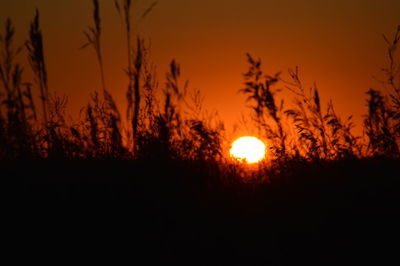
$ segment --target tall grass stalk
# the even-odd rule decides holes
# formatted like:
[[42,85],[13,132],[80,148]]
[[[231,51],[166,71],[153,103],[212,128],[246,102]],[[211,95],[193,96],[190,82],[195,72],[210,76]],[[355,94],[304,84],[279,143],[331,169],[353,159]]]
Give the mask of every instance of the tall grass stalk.
[[39,18],[39,12],[37,9],[35,16],[30,26],[29,39],[26,43],[26,46],[29,54],[28,57],[31,67],[36,77],[36,80],[39,86],[40,90],[40,98],[42,103],[43,117],[44,122],[47,126],[48,118],[48,104],[49,92],[47,78],[47,72],[46,68],[44,52],[43,39],[40,27]]
[[92,46],[96,54],[97,59],[99,66],[101,81],[103,92],[106,92],[106,88],[104,70],[102,53],[101,44],[101,35],[102,31],[101,26],[100,7],[99,2],[98,0],[94,0],[92,1],[93,5],[93,18],[94,26],[89,26],[87,30],[83,32],[87,40],[87,42],[80,48],[83,49],[89,46]]
[[[132,133],[132,140],[134,151],[137,152],[137,142],[140,118],[141,94],[141,89],[142,85],[141,82],[144,65],[146,64],[145,59],[145,51],[144,42],[141,38],[137,37],[135,45],[132,45],[132,33],[131,31],[132,27],[131,23],[132,23],[131,15],[132,11],[132,1],[128,0],[120,0],[122,1],[114,0],[115,6],[124,23],[127,45],[127,51],[128,65],[126,73],[129,81],[126,95],[127,99],[127,120],[130,121]],[[143,19],[148,15],[157,3],[158,2],[153,2],[144,12],[140,18]]]

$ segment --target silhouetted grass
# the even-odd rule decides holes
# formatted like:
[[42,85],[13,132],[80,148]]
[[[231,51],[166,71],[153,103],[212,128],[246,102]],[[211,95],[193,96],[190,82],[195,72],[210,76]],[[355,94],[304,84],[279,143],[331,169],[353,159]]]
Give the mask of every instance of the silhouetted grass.
[[42,103],[43,117],[44,124],[46,125],[48,120],[48,113],[47,113],[49,97],[49,93],[47,81],[47,73],[44,54],[44,48],[43,39],[40,27],[39,15],[39,11],[37,9],[35,16],[31,23],[29,35],[29,39],[26,43],[26,47],[29,53],[29,61],[32,69],[36,77],[36,81],[40,89],[40,99]]
[[[3,39],[4,47],[1,72],[5,98],[1,110],[2,131],[11,133],[3,134],[3,145],[17,157],[23,154],[35,152],[34,158],[46,158],[52,155],[68,159],[101,158],[128,158],[159,157],[181,159],[201,159],[222,160],[222,127],[208,124],[198,112],[201,108],[201,103],[192,98],[188,98],[188,83],[179,84],[180,66],[172,60],[164,88],[160,88],[148,56],[148,52],[143,41],[138,37],[136,44],[132,46],[130,21],[131,1],[122,2],[123,13],[117,0],[116,6],[124,21],[126,30],[128,54],[127,120],[131,127],[123,128],[119,110],[111,95],[105,88],[101,43],[101,26],[100,7],[98,1],[93,1],[94,9],[93,14],[94,26],[84,33],[89,43],[95,50],[99,64],[103,90],[102,97],[95,93],[87,107],[83,109],[83,119],[73,124],[67,123],[64,118],[66,110],[66,99],[55,95],[50,97],[47,82],[47,73],[44,59],[43,38],[40,28],[38,11],[31,24],[29,40],[26,44],[29,54],[28,58],[35,76],[42,106],[43,126],[36,122],[38,115],[31,92],[32,85],[23,81],[21,67],[13,59],[20,49],[14,50],[12,43],[14,32],[11,21],[7,22]],[[368,111],[363,127],[369,142],[362,142],[362,138],[352,133],[352,116],[343,121],[337,114],[330,100],[325,108],[321,104],[320,96],[316,86],[308,91],[304,88],[299,76],[298,69],[288,71],[292,81],[286,82],[280,78],[280,73],[273,75],[264,75],[261,66],[261,62],[248,55],[249,70],[245,75],[245,88],[240,91],[248,95],[248,100],[253,102],[254,120],[270,149],[271,159],[282,164],[287,160],[332,160],[355,157],[383,156],[393,158],[398,157],[399,149],[399,87],[398,83],[399,69],[396,52],[399,36],[398,31],[391,42],[385,37],[388,47],[389,66],[383,69],[386,76],[386,83],[391,89],[387,97],[377,90],[369,90]],[[279,104],[276,95],[283,89],[289,89],[294,95],[294,104],[287,109],[282,99]],[[19,134],[24,134],[16,142],[6,138],[7,134],[13,138]],[[156,91],[162,89],[163,98],[159,99],[155,97]],[[20,145],[23,139],[28,140],[29,144]],[[76,152],[66,147],[76,147]]]
[[[282,123],[282,116],[283,102],[279,105],[277,104],[274,96],[274,92],[272,88],[279,80],[280,73],[275,74],[274,76],[264,75],[261,68],[261,60],[255,60],[247,53],[247,58],[250,65],[249,70],[244,76],[246,81],[246,87],[240,91],[251,95],[246,100],[252,100],[256,103],[253,109],[256,116],[256,121],[259,126],[264,132],[265,137],[272,142],[271,145],[273,152],[278,158],[286,158],[287,154],[286,140],[287,136]],[[272,126],[269,120],[270,118],[276,126]]]

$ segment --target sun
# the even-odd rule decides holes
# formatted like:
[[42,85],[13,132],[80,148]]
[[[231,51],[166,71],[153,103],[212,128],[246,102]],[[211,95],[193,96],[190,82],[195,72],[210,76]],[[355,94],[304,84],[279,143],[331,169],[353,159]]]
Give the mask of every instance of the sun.
[[241,137],[234,141],[230,150],[230,155],[234,158],[241,160],[245,160],[248,164],[256,163],[262,160],[265,156],[265,152],[266,148],[264,143],[256,137],[247,136],[243,136],[245,137]]

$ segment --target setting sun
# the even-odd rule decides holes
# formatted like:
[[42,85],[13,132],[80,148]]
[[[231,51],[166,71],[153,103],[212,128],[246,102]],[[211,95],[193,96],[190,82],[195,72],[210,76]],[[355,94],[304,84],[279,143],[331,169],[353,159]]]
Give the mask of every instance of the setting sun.
[[230,150],[230,152],[231,156],[237,159],[244,160],[248,163],[256,163],[262,160],[265,156],[265,145],[262,141],[255,137],[247,136],[246,137],[242,137],[234,141]]

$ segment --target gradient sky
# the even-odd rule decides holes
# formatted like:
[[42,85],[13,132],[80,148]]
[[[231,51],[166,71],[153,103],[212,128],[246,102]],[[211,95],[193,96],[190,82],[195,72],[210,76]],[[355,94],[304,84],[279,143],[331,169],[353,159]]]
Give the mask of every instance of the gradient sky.
[[[314,81],[318,85],[323,102],[332,99],[339,114],[343,117],[354,114],[356,123],[361,124],[362,115],[366,112],[365,91],[372,87],[383,87],[372,77],[380,75],[379,69],[387,63],[383,33],[391,37],[400,21],[400,0],[189,0],[159,0],[155,9],[141,23],[135,23],[135,30],[152,43],[152,59],[157,66],[158,76],[163,86],[166,68],[171,60],[175,59],[181,64],[183,78],[190,80],[190,86],[201,90],[205,98],[205,107],[211,111],[216,110],[229,128],[240,119],[242,113],[246,115],[250,112],[245,106],[245,96],[236,92],[243,86],[243,74],[246,70],[246,52],[262,59],[265,72],[272,73],[283,70],[285,78],[287,69],[298,66],[305,85],[310,88]],[[69,96],[69,107],[74,115],[87,103],[90,93],[100,87],[98,68],[93,50],[78,50],[86,42],[82,33],[92,22],[92,0],[1,0],[0,5],[0,20],[3,24],[7,16],[13,20],[17,31],[17,42],[21,44],[27,38],[28,28],[36,7],[40,9],[42,30],[44,35],[50,89]],[[111,0],[100,0],[103,23],[103,48],[107,86],[124,109],[127,79],[123,71],[127,64],[125,38],[120,19]],[[138,16],[151,4],[152,0],[140,0],[134,6],[133,16]],[[30,78],[30,70],[26,69],[26,79]],[[21,61],[26,59],[21,55]]]

